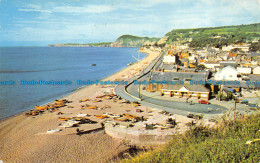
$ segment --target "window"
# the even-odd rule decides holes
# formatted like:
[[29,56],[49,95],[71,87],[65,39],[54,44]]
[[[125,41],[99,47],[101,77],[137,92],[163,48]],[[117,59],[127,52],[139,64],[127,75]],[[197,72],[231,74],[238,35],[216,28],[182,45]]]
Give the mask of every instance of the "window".
[[180,79],[178,77],[174,77],[173,80],[174,81],[178,81]]
[[191,81],[193,79],[189,78],[186,78],[185,81]]

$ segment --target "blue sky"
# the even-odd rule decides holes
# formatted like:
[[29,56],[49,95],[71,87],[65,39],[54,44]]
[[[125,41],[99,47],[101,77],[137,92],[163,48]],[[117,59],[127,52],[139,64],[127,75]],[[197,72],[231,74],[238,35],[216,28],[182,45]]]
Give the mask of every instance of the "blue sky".
[[260,0],[90,0],[0,0],[0,46],[17,46],[44,45],[56,43],[87,43],[96,42],[113,41],[120,36],[124,34],[129,34],[141,36],[161,37],[172,29],[202,27],[209,27],[258,23],[260,22]]

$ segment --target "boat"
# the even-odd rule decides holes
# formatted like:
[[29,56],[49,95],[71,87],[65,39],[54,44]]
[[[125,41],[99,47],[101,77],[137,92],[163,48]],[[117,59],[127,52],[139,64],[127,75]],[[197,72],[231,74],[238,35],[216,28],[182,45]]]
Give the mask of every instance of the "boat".
[[67,102],[65,101],[55,101],[55,104],[65,104]]
[[54,101],[60,102],[69,103],[69,101],[65,99],[58,99],[60,100],[56,100]]
[[30,111],[26,113],[25,112],[25,116],[29,117],[30,116],[34,116],[39,115],[39,111]]
[[86,99],[84,99],[79,102],[82,102],[89,101],[91,99],[88,98]]
[[131,62],[127,64],[129,66],[135,64]]
[[123,116],[127,118],[134,119],[136,119],[138,117],[130,114],[124,114]]
[[102,98],[106,96],[107,95],[101,95],[99,96],[95,97],[97,98]]
[[81,121],[87,119],[83,117],[72,117],[73,120],[77,121]]
[[97,109],[97,106],[89,106],[87,107],[85,108],[87,109]]
[[117,118],[121,117],[120,114],[110,114],[112,115],[107,115],[112,118]]
[[97,100],[93,101],[93,103],[103,102],[101,101],[103,100]]
[[95,117],[101,119],[108,118],[108,116],[106,115],[95,115]]
[[96,66],[96,64],[92,64],[92,66]]
[[76,115],[78,117],[84,117],[88,115],[88,114],[81,113]]
[[60,120],[66,121],[70,119],[69,117],[59,117],[59,121]]
[[59,108],[65,106],[64,104],[54,104],[55,109],[56,108]]
[[128,118],[122,117],[118,117],[120,118],[114,118],[114,120],[119,121],[128,121]]
[[52,130],[48,130],[47,133],[51,134],[52,133],[62,131],[61,129],[54,129]]
[[78,125],[79,123],[79,121],[71,120],[68,121],[60,125],[59,127],[65,127],[63,128],[69,127],[73,127]]
[[55,108],[54,105],[48,105],[47,108],[50,109],[54,109]]
[[35,105],[36,110],[47,110],[47,106],[39,106]]

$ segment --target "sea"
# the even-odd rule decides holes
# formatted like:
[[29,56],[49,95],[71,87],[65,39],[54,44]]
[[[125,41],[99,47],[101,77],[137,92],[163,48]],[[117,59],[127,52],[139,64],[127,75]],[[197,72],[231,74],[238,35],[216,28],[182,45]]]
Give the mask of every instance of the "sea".
[[3,119],[31,109],[36,105],[41,105],[63,97],[86,85],[83,85],[78,81],[85,81],[85,83],[83,84],[88,84],[86,81],[91,81],[101,80],[111,75],[128,66],[127,64],[131,62],[133,63],[137,61],[135,58],[143,59],[146,55],[146,54],[138,52],[138,48],[123,48],[101,47],[0,47],[0,119]]

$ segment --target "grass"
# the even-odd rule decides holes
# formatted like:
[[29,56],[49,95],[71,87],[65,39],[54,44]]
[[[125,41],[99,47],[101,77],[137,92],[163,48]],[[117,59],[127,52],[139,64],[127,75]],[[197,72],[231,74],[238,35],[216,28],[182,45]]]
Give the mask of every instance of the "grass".
[[260,161],[260,141],[249,144],[245,144],[249,141],[260,138],[260,112],[256,113],[256,114],[248,116],[237,116],[237,121],[231,120],[226,115],[223,119],[215,128],[210,128],[203,126],[194,126],[188,131],[183,135],[178,135],[171,141],[160,149],[150,151],[141,153],[136,156],[121,160],[121,162],[152,162],[152,163],[156,162],[160,163],[167,162],[185,162],[189,163],[194,162],[250,162],[255,163]]

